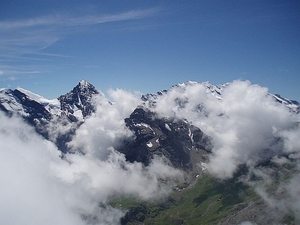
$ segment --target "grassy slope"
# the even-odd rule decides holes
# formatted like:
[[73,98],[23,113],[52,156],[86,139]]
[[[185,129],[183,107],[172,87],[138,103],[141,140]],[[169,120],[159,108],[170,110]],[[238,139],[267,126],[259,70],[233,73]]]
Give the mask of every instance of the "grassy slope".
[[144,224],[193,224],[216,224],[228,215],[240,210],[241,205],[240,203],[249,201],[257,198],[257,197],[252,189],[234,180],[220,181],[205,173],[195,184],[194,186],[186,189],[181,189],[173,192],[167,200],[162,203],[152,203],[140,202],[129,199],[118,199],[112,202],[112,205],[126,209],[136,208],[137,209],[134,213],[134,217],[126,224],[140,224],[141,221]]

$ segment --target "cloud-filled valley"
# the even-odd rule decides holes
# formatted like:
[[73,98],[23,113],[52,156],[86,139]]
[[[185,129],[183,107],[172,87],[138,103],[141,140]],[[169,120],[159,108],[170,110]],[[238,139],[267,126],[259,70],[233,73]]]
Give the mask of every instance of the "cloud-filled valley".
[[[2,185],[1,190],[1,223],[6,224],[88,224],[81,217],[92,216],[95,224],[116,224],[125,212],[109,207],[97,207],[101,203],[106,204],[110,197],[116,196],[131,196],[143,199],[162,198],[170,192],[170,188],[159,183],[160,179],[171,177],[180,178],[181,173],[168,166],[164,165],[160,159],[155,159],[150,166],[145,169],[141,163],[129,163],[125,161],[125,157],[114,150],[113,146],[118,138],[133,135],[124,126],[124,121],[121,117],[129,111],[121,105],[112,105],[107,102],[103,103],[99,102],[105,112],[100,110],[83,124],[77,132],[70,144],[75,149],[81,148],[85,154],[64,154],[64,160],[61,159],[61,153],[54,144],[37,135],[34,130],[17,117],[8,118],[1,113],[1,174]],[[118,99],[118,93],[123,91],[117,91],[114,96]],[[100,218],[93,218],[96,214]]]
[[[40,135],[18,115],[8,116],[0,111],[0,138],[1,142],[0,173],[1,182],[0,205],[0,224],[119,224],[121,218],[127,212],[110,206],[110,200],[117,197],[131,197],[148,201],[163,201],[171,192],[174,184],[182,180],[186,172],[171,166],[160,154],[154,157],[147,167],[141,162],[128,162],[124,154],[118,151],[124,140],[135,140],[134,132],[126,126],[125,121],[139,105],[155,113],[158,118],[172,118],[185,120],[197,127],[211,138],[212,148],[205,165],[206,171],[221,179],[231,178],[244,164],[247,168],[247,173],[241,179],[253,188],[270,206],[270,212],[291,213],[299,223],[300,202],[297,197],[300,193],[299,184],[300,129],[299,125],[300,119],[294,104],[278,102],[269,92],[267,88],[252,84],[248,81],[236,81],[217,86],[208,83],[188,82],[173,86],[169,90],[141,97],[141,93],[131,93],[121,89],[109,91],[109,98],[101,93],[92,97],[92,102],[96,109],[91,115],[85,118],[78,128],[68,122],[61,124],[61,120],[53,119],[47,127],[49,134],[48,141]],[[281,192],[283,198],[275,199],[267,193],[266,186],[274,181],[274,174],[282,178],[286,171],[294,171],[273,192]],[[64,133],[73,128],[76,130],[66,144],[70,152],[64,153],[51,141],[56,139],[58,133]],[[267,162],[274,166],[262,166]],[[253,181],[250,176],[254,176],[258,179]]]

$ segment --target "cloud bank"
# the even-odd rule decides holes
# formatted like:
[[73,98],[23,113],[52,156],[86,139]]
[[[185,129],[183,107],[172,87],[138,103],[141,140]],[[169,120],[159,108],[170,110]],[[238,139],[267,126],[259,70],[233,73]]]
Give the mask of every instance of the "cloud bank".
[[[2,183],[0,197],[0,224],[118,224],[120,218],[125,212],[108,205],[111,198],[129,196],[146,200],[163,198],[169,193],[172,179],[180,178],[180,172],[164,164],[159,158],[155,158],[146,169],[141,163],[127,163],[124,155],[114,150],[122,139],[132,137],[133,133],[125,127],[124,120],[141,102],[139,93],[129,93],[123,90],[118,89],[109,91],[112,104],[103,95],[95,99],[97,110],[77,131],[68,145],[75,153],[62,156],[56,146],[36,134],[33,129],[16,117],[8,118],[0,113],[0,138],[1,142],[0,177]],[[300,203],[297,197],[300,192],[299,175],[293,173],[285,180],[285,168],[293,168],[293,171],[299,171],[300,146],[299,139],[300,135],[299,116],[291,113],[285,106],[275,101],[266,88],[243,81],[235,81],[222,86],[214,87],[209,84],[192,82],[172,87],[169,91],[155,97],[155,103],[147,101],[148,106],[161,116],[186,118],[212,138],[213,147],[207,167],[211,173],[221,178],[228,178],[234,175],[240,165],[246,164],[251,172],[258,178],[259,182],[244,178],[270,206],[273,212],[289,212],[294,216],[296,221],[300,221],[299,215]],[[274,198],[266,189],[266,185],[272,184],[275,173],[280,175],[284,182],[273,191],[278,198]],[[260,163],[268,161],[277,166],[268,168],[259,167]]]
[[272,96],[268,94],[268,89],[260,86],[251,84],[249,81],[241,81],[237,80],[222,86],[217,90],[222,95],[217,95],[210,83],[200,83],[192,82],[172,87],[169,91],[162,95],[157,96],[153,109],[162,116],[186,118],[201,129],[213,139],[213,150],[208,166],[211,172],[220,177],[226,178],[232,176],[240,164],[245,164],[252,165],[271,158],[275,155],[278,154],[299,152],[299,139],[300,130],[297,124],[299,121],[299,116],[291,113],[286,106],[275,101]]
[[[123,117],[128,115],[129,111],[139,103],[138,98],[134,95],[121,90],[111,91],[112,98],[116,100],[131,99],[126,105],[123,101],[110,104],[104,101],[98,101],[99,107],[96,113],[89,118],[76,134],[70,144],[76,154],[67,154],[62,157],[59,150],[50,142],[37,135],[33,129],[26,124],[19,118],[14,117],[9,118],[0,113],[0,137],[1,141],[0,174],[1,183],[0,202],[0,223],[9,225],[16,224],[72,224],[76,225],[91,224],[119,224],[119,220],[126,212],[111,207],[108,203],[112,198],[128,196],[146,200],[161,199],[168,195],[171,190],[171,180],[181,178],[181,173],[166,165],[159,159],[154,159],[146,169],[141,163],[128,163],[123,155],[114,150],[114,146],[120,138],[132,135],[124,126]],[[78,153],[78,149],[82,150],[85,154]]]
[[[290,112],[286,106],[277,102],[268,92],[267,88],[252,84],[248,81],[238,80],[216,88],[207,83],[200,83],[192,82],[175,86],[165,93],[156,97],[154,106],[149,104],[152,108],[162,116],[169,116],[186,118],[212,138],[213,148],[207,166],[208,171],[220,178],[224,179],[232,177],[241,165],[247,165],[249,169],[249,175],[254,175],[260,182],[254,182],[247,179],[243,181],[253,186],[258,194],[267,202],[273,215],[283,215],[287,213],[293,216],[296,222],[300,222],[300,204],[298,196],[300,192],[300,186],[298,173],[300,166],[300,120],[299,115]],[[265,162],[271,162],[271,166],[275,163],[276,167],[264,167],[259,165]],[[279,178],[281,184],[277,188],[275,182]],[[283,165],[293,169],[284,170]],[[270,194],[270,185],[275,189]],[[252,224],[246,222],[243,224]]]

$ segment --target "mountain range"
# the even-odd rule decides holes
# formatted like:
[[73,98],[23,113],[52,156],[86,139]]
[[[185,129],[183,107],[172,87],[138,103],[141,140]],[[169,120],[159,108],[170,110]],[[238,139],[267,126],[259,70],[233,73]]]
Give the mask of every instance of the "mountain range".
[[[252,122],[247,122],[248,105],[258,101],[252,109],[262,107],[271,108],[276,114],[280,109],[295,118],[299,115],[300,104],[296,101],[290,100],[275,94],[270,94],[264,89],[258,88],[254,85],[250,85],[250,89],[245,92],[238,89],[250,84],[241,83],[233,85],[229,83],[221,85],[214,85],[208,82],[202,83],[191,81],[175,85],[169,89],[150,94],[141,95],[136,104],[128,114],[123,118],[124,128],[130,134],[117,137],[117,141],[111,145],[131,163],[138,162],[148,167],[154,158],[160,158],[168,165],[184,173],[184,180],[176,190],[189,193],[192,188],[198,185],[197,180],[203,176],[204,181],[214,183],[211,188],[220,188],[219,178],[223,175],[227,183],[232,189],[237,190],[235,194],[221,190],[223,196],[216,195],[219,200],[228,195],[245,195],[245,191],[249,190],[236,181],[237,177],[249,175],[250,168],[257,168],[263,165],[275,169],[274,158],[280,158],[291,159],[291,153],[295,154],[295,150],[287,151],[282,150],[286,144],[281,130],[290,130],[299,127],[299,121],[295,120],[292,125],[283,124],[276,118],[276,125],[270,125],[274,131],[272,135],[261,133],[262,140],[251,138],[250,142],[260,142],[261,148],[246,141],[245,146],[250,145],[249,149],[257,148],[250,153],[246,152],[233,157],[232,161],[226,162],[226,155],[222,156],[220,162],[216,155],[223,153],[213,150],[225,146],[232,148],[241,148],[238,141],[232,144],[225,145],[230,138],[222,140],[223,130],[230,123],[236,127],[237,132],[233,138],[238,138],[244,131],[246,136],[253,133],[239,129],[245,125],[250,131],[257,121],[252,118]],[[37,133],[47,140],[55,144],[62,153],[62,159],[64,154],[87,154],[84,148],[74,148],[72,141],[75,136],[91,117],[96,117],[100,108],[114,106],[115,102],[109,100],[89,82],[82,80],[69,92],[54,99],[50,100],[22,88],[0,90],[0,110],[9,118],[19,116],[27,123],[34,128]],[[260,197],[259,199],[249,203],[235,202],[229,207],[240,207],[235,212],[234,217],[225,216],[217,222],[223,224],[237,224],[246,219],[253,222],[260,223],[261,219],[248,217],[257,213],[257,207],[262,207],[265,213],[267,206]],[[149,212],[153,212],[153,206],[143,205],[134,205],[120,221],[124,224],[150,224]],[[227,178],[226,168],[217,179],[205,176],[205,171],[210,170],[217,162],[237,165],[231,170],[227,169],[231,175]],[[292,224],[297,220],[297,216],[289,212],[280,217],[269,221],[282,222]],[[176,220],[165,220],[175,224],[184,224],[191,215],[180,215]],[[181,205],[185,196],[172,196],[174,202],[171,204],[169,199],[167,204]],[[165,213],[174,206],[160,207],[157,211]],[[200,203],[206,200],[203,196],[209,197],[205,192],[198,199]],[[268,120],[273,116],[267,111],[263,120]],[[258,94],[268,100],[259,101]],[[237,101],[239,109],[232,112],[236,105]],[[223,142],[215,141],[218,136]],[[258,128],[258,134],[265,128]],[[210,126],[215,126],[215,130],[211,131]],[[155,214],[152,219],[161,215]],[[253,209],[253,213],[245,213]],[[218,172],[213,168],[213,174]],[[245,111],[238,111],[244,107]],[[291,174],[290,170],[284,174]],[[276,192],[274,188],[270,193]],[[212,203],[207,207],[213,207]],[[231,122],[230,118],[236,119]],[[260,120],[259,115],[256,120]],[[290,167],[295,170],[295,166]],[[255,179],[259,179],[257,175]]]
[[[4,112],[9,116],[18,115],[30,124],[35,127],[36,131],[47,139],[49,139],[49,132],[47,129],[52,120],[59,120],[63,124],[72,124],[71,129],[67,132],[70,136],[90,115],[96,111],[95,101],[94,97],[98,97],[105,98],[104,94],[98,91],[93,85],[83,80],[69,92],[54,99],[50,100],[22,88],[18,88],[14,90],[4,88],[0,90],[0,110]],[[171,129],[174,130],[179,130],[181,125],[185,133],[179,135],[186,135],[185,139],[191,143],[185,143],[184,146],[190,148],[201,145],[201,143],[194,143],[189,136],[194,135],[193,132],[200,132],[202,133],[200,129],[192,125],[185,119],[173,123],[174,118],[156,118],[153,122],[152,119],[157,116],[151,110],[158,97],[168,93],[177,87],[183,93],[187,87],[192,86],[199,83],[193,81],[190,81],[172,86],[169,90],[165,90],[152,94],[141,95],[141,105],[136,108],[129,117],[125,119],[127,127],[133,130],[138,139],[141,139],[140,134],[146,133],[144,142],[147,142],[149,138],[158,138],[162,135],[169,136],[165,133],[171,131],[167,124],[176,124],[177,128]],[[220,85],[214,85],[209,82],[202,83],[206,88],[205,92],[210,95],[221,101],[222,99],[222,93],[228,84]],[[286,106],[293,113],[298,114],[300,105],[297,101],[286,99],[277,94],[268,94],[276,101]],[[188,100],[185,97],[181,98],[179,97],[175,99],[176,107],[183,107]],[[60,142],[68,142],[68,138],[59,142],[55,142],[58,146],[60,150],[64,152],[68,151],[67,147]],[[146,130],[153,130],[150,124],[159,130],[160,134],[151,135]],[[180,132],[177,134],[171,133],[177,140]],[[199,101],[198,111],[203,107]],[[206,149],[202,145],[201,149]]]

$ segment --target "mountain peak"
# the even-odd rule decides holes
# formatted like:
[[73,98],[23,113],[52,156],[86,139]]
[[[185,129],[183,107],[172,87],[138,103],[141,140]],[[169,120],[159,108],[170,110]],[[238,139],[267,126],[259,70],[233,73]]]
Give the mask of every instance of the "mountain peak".
[[92,99],[95,95],[99,95],[100,93],[94,86],[85,80],[81,80],[77,86],[72,89],[73,90],[64,95],[62,95],[57,99],[60,101],[62,110],[67,114],[72,121],[76,121],[77,119],[73,116],[74,112],[80,110],[82,114],[82,119],[94,112],[95,110]]
[[73,94],[77,96],[77,95],[86,96],[84,97],[91,96],[97,94],[99,94],[99,92],[92,84],[85,80],[81,80],[78,84],[78,85],[74,87],[72,91],[66,94]]
[[80,91],[84,91],[88,90],[89,92],[93,92],[98,93],[98,92],[94,86],[92,84],[85,80],[81,80],[78,84],[73,90],[73,91],[77,89],[77,90],[79,89]]
[[84,80],[81,80],[78,85],[78,86],[83,87],[88,87],[92,85],[88,82],[89,81]]

